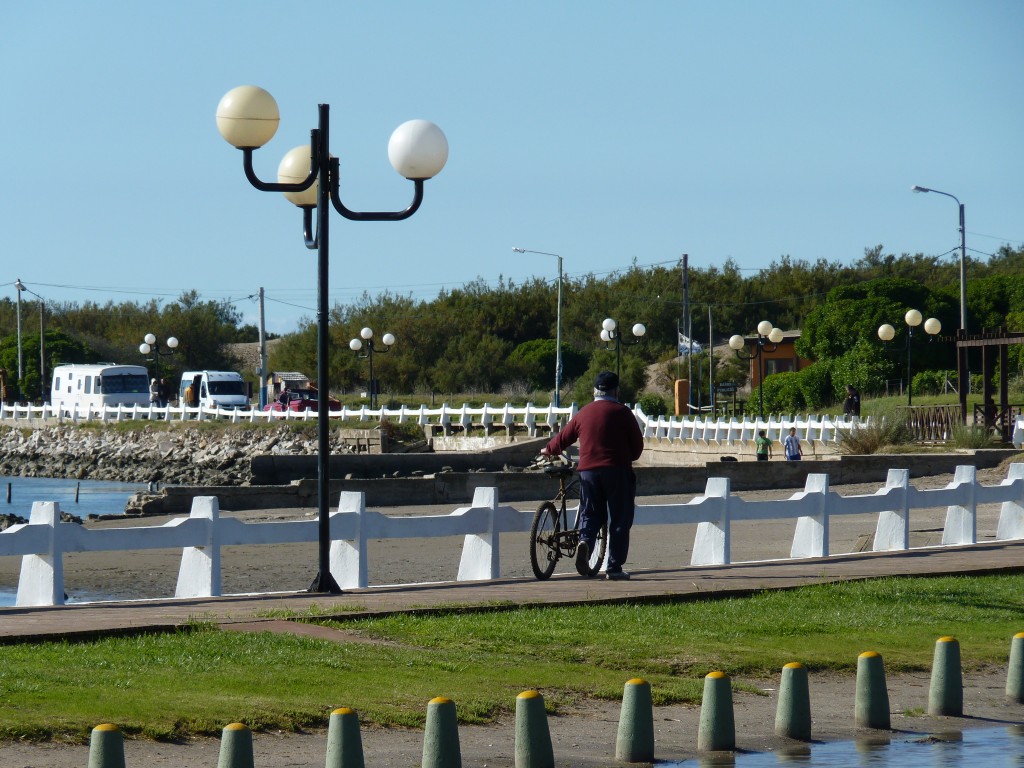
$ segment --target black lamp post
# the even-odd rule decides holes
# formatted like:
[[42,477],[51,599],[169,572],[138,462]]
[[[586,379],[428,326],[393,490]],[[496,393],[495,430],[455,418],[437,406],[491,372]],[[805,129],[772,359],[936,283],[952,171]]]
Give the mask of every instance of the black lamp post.
[[[915,309],[907,310],[904,318],[908,329],[905,346],[894,350],[899,352],[906,351],[907,355],[907,405],[912,406],[912,366],[911,353],[914,329],[922,324],[922,313]],[[879,327],[877,333],[882,342],[887,346],[895,336],[895,328],[887,323]],[[941,323],[935,317],[924,320],[924,330],[929,336],[933,337],[941,331]]]
[[178,338],[172,336],[167,338],[165,345],[167,349],[162,352],[157,337],[151,333],[147,333],[139,347],[139,351],[143,356],[152,355],[146,358],[148,362],[153,362],[155,377],[159,381],[161,377],[161,373],[160,358],[170,356],[174,354],[179,344]]
[[320,103],[318,127],[311,130],[309,146],[296,147],[287,153],[278,167],[278,183],[263,182],[257,177],[252,166],[252,153],[271,139],[277,130],[279,114],[276,102],[268,92],[255,86],[240,86],[227,93],[216,108],[218,129],[227,141],[242,151],[245,175],[252,185],[261,191],[280,192],[303,211],[303,230],[306,247],[318,253],[317,353],[318,381],[318,573],[309,589],[314,592],[337,593],[342,592],[330,572],[329,470],[328,282],[330,205],[345,218],[358,221],[397,221],[413,216],[422,202],[424,181],[440,172],[447,160],[448,144],[443,132],[434,124],[424,120],[407,121],[394,131],[388,145],[389,160],[396,171],[414,182],[414,198],[405,210],[394,212],[358,212],[348,209],[341,200],[339,192],[339,159],[331,156],[329,146],[329,105]]
[[606,349],[616,351],[616,375],[620,377],[621,359],[621,347],[623,343],[634,345],[641,343],[646,332],[646,327],[640,323],[634,324],[631,329],[634,337],[631,341],[623,342],[620,331],[615,320],[607,317],[602,323],[602,329],[600,333],[600,338],[605,344]]
[[759,397],[759,418],[764,420],[763,393],[764,371],[764,353],[775,352],[783,338],[783,332],[769,321],[763,320],[758,324],[756,339],[751,339],[753,346],[750,352],[745,352],[748,342],[744,336],[737,334],[730,337],[729,345],[739,359],[748,360],[758,359],[759,381],[758,389]]
[[360,330],[360,338],[353,338],[349,344],[350,349],[357,353],[357,357],[368,360],[369,368],[369,393],[371,410],[376,407],[375,390],[375,382],[373,372],[373,355],[387,353],[395,343],[396,339],[391,333],[385,333],[381,339],[383,346],[379,348],[375,343],[373,330],[367,326]]

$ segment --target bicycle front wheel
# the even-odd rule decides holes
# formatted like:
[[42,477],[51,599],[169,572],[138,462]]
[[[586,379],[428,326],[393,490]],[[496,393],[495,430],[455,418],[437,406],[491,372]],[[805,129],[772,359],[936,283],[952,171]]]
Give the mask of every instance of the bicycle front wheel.
[[589,575],[592,577],[596,576],[604,563],[607,546],[608,530],[607,523],[599,529],[595,542],[593,550],[590,554],[589,565]]
[[536,578],[540,580],[547,580],[552,574],[560,556],[559,545],[559,534],[561,530],[561,521],[555,505],[551,502],[544,502],[537,509],[531,526],[530,537],[531,546],[530,551],[531,565]]

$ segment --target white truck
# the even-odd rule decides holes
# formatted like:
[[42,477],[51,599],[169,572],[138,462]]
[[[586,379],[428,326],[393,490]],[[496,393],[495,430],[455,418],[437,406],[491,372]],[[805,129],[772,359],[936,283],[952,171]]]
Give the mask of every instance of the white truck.
[[182,375],[179,392],[181,406],[187,407],[217,408],[231,410],[249,408],[251,395],[249,386],[240,373],[231,371],[185,371]]
[[59,416],[72,416],[78,414],[86,417],[91,413],[119,406],[149,406],[150,402],[148,371],[145,367],[137,365],[120,365],[112,363],[66,364],[56,366],[53,372],[50,403]]

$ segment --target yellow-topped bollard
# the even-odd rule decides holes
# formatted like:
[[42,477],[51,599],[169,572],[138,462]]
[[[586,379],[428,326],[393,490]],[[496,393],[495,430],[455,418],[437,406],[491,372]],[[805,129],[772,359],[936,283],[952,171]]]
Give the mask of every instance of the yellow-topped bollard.
[[97,725],[91,732],[88,768],[125,768],[125,761],[123,745],[123,734],[117,726],[109,723]]
[[516,700],[515,723],[515,768],[554,768],[554,757],[543,697],[537,690],[528,690],[519,694]]
[[329,718],[328,739],[326,758],[326,768],[364,768],[364,757],[361,740],[360,726],[358,716],[354,709],[347,707],[342,707],[332,711]]
[[807,668],[801,662],[791,662],[783,665],[775,723],[775,733],[780,736],[805,741],[811,741],[811,717]]
[[435,697],[428,702],[422,758],[422,768],[461,768],[461,752],[457,721],[456,707],[453,701],[444,697]]
[[935,646],[928,699],[928,714],[933,715],[958,717],[963,715],[963,687],[961,657],[959,642],[952,636],[944,636],[937,639]]
[[625,685],[616,742],[616,759],[623,762],[650,763],[654,761],[654,735],[651,687],[647,681],[639,678],[634,678],[627,681]]
[[728,751],[735,750],[735,729],[731,681],[728,675],[720,671],[712,671],[705,678],[698,732],[698,751]]
[[883,660],[880,654],[874,651],[867,651],[859,655],[857,669],[855,705],[855,724],[859,727],[887,730],[891,728],[890,707]]
[[1024,632],[1019,632],[1012,637],[1007,677],[1006,690],[1006,697],[1017,703],[1024,703]]
[[243,724],[238,722],[227,725],[223,730],[217,768],[254,768],[253,746],[251,730]]

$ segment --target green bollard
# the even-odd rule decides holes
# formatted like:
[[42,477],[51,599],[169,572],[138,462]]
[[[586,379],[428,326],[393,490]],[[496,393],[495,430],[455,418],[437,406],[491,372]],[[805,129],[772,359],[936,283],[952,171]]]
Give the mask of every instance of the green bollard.
[[455,702],[445,697],[436,697],[428,702],[422,760],[422,768],[461,768],[461,754]]
[[949,635],[938,638],[935,646],[928,700],[928,711],[930,715],[959,717],[963,715],[963,685],[960,646],[957,640]]
[[554,760],[553,749],[542,695],[533,689],[518,694],[516,701],[515,726],[515,768],[554,768]]
[[248,727],[241,723],[231,723],[223,728],[221,744],[217,768],[254,768],[252,733]]
[[778,736],[805,741],[811,741],[811,718],[808,677],[807,670],[801,662],[790,662],[783,666],[775,724],[775,732]]
[[883,660],[880,654],[873,650],[859,654],[857,670],[855,706],[855,724],[859,727],[878,729],[891,729],[889,697],[887,691]]
[[1006,687],[1006,697],[1017,703],[1024,703],[1024,631],[1014,635],[1011,641],[1011,646]]
[[326,768],[364,768],[364,759],[358,715],[352,708],[344,707],[332,711],[329,720],[327,753],[326,754]]
[[638,678],[632,678],[625,685],[616,742],[616,760],[637,763],[654,763],[654,733],[651,688],[650,683]]
[[724,672],[714,671],[706,675],[704,686],[699,723],[697,747],[699,751],[735,751],[735,730],[731,682],[730,678]]
[[88,764],[88,768],[125,768],[125,762],[123,744],[123,735],[117,726],[113,724],[107,723],[96,726],[91,733]]

